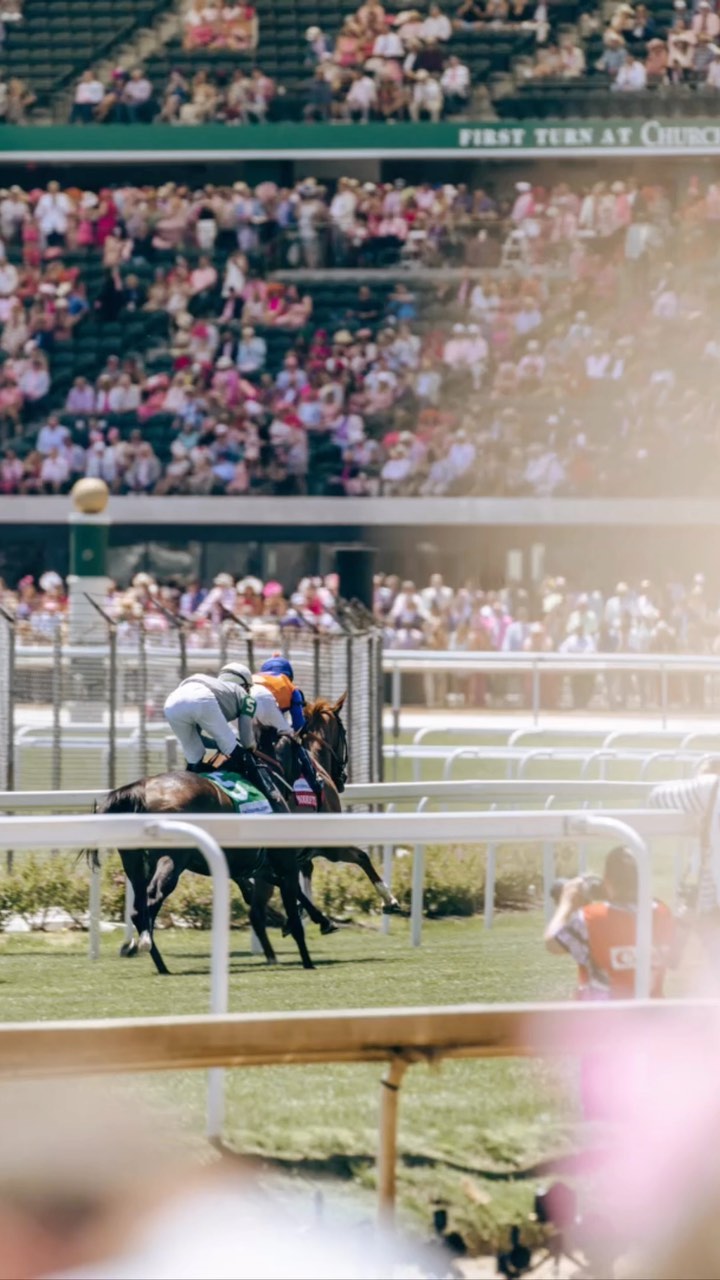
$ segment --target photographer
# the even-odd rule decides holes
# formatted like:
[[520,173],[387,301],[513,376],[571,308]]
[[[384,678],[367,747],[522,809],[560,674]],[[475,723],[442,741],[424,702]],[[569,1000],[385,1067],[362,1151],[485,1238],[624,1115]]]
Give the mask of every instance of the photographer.
[[[547,949],[556,954],[569,953],[578,964],[578,999],[621,999],[634,997],[636,942],[637,871],[635,860],[627,849],[617,846],[607,854],[602,882],[590,876],[576,878],[556,885],[557,909],[544,935]],[[666,968],[676,966],[678,959],[678,943],[673,915],[661,901],[653,900],[653,959],[651,996],[662,996]]]

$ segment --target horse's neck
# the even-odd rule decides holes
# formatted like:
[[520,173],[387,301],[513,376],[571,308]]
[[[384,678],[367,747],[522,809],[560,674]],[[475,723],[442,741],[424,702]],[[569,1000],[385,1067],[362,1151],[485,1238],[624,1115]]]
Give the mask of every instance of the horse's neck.
[[[308,751],[315,765],[322,770],[324,774],[330,776],[332,771],[332,753],[322,732],[312,738],[308,745]],[[314,735],[318,731],[313,731]]]

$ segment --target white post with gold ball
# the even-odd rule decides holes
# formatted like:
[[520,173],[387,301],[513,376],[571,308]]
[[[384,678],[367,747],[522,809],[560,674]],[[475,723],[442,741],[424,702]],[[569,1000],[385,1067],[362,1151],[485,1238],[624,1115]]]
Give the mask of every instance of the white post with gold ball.
[[94,644],[107,642],[107,627],[102,618],[87,600],[88,595],[102,607],[109,588],[110,581],[106,571],[110,518],[108,512],[109,488],[102,479],[86,477],[77,481],[70,493],[73,507],[69,517],[70,545],[70,572],[68,576],[68,593],[69,641],[74,644]]

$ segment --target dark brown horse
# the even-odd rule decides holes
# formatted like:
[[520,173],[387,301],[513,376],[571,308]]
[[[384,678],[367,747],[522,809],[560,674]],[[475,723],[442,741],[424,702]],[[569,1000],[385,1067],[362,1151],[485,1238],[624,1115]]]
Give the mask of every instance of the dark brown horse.
[[[275,954],[267,934],[267,905],[275,886],[279,887],[287,919],[287,928],[296,942],[304,967],[312,968],[298,906],[299,901],[323,932],[332,932],[333,924],[298,887],[298,871],[309,868],[313,857],[319,856],[360,866],[379,890],[388,910],[398,906],[365,852],[357,848],[317,850],[295,848],[260,850],[238,848],[225,850],[230,875],[250,905],[250,920],[269,963],[276,962]],[[203,875],[210,874],[204,857],[195,849],[164,851],[150,850],[118,851],[134,894],[133,920],[140,940],[130,945],[124,953],[149,952],[160,974],[168,972],[154,938],[154,924],[164,901],[172,894],[182,873],[187,870]],[[110,792],[97,811],[104,813],[138,813],[159,814],[232,812],[232,801],[208,777],[188,772],[176,772],[144,779]],[[324,782],[321,811],[341,812],[339,792],[344,786],[347,761],[347,740],[340,714],[345,697],[333,705],[321,700],[308,707],[302,736]],[[290,743],[279,751],[284,797],[282,807],[285,812],[297,809],[292,785],[298,775],[297,756]]]

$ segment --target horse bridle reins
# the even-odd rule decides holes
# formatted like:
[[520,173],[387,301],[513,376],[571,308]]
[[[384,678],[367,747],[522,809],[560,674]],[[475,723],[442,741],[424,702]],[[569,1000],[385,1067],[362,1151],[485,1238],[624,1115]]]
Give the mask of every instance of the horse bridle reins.
[[342,745],[339,752],[329,743],[327,739],[314,730],[306,727],[301,730],[298,736],[303,739],[311,738],[323,748],[328,751],[337,769],[337,775],[332,779],[339,791],[343,791],[347,782],[348,748],[346,730],[338,715],[335,719],[340,729],[340,741]]

